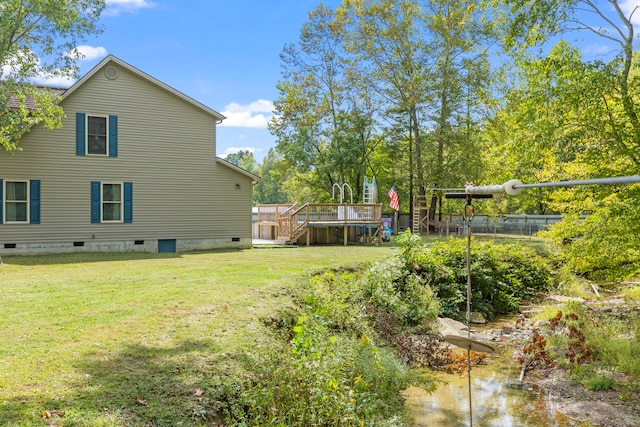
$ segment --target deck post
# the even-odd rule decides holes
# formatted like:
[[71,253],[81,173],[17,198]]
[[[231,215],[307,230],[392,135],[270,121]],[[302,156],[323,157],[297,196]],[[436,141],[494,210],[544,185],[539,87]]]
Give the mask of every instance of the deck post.
[[394,235],[396,235],[397,237],[399,225],[398,222],[398,211],[396,211],[394,212],[393,231]]
[[343,227],[344,245],[347,246],[348,244],[348,226],[345,224]]

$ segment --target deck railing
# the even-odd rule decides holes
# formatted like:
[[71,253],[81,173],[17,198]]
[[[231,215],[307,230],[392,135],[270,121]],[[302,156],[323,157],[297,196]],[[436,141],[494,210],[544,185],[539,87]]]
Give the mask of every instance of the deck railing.
[[278,217],[296,205],[294,204],[263,204],[258,206],[258,213],[257,222],[262,223],[277,223]]
[[365,224],[372,223],[378,223],[381,219],[381,212],[382,206],[379,204],[306,204],[295,212],[298,222],[315,223],[334,223],[338,224],[355,223],[361,223]]
[[279,214],[276,221],[277,222],[278,238],[280,240],[287,240],[291,234],[293,228],[292,217],[295,212],[299,210],[297,204],[288,206],[290,207]]
[[314,204],[308,203],[301,206],[295,205],[258,205],[258,223],[272,223],[277,225],[278,240],[294,240],[303,235],[308,225],[318,224],[343,226],[360,224],[364,225],[380,223],[382,214],[382,204]]

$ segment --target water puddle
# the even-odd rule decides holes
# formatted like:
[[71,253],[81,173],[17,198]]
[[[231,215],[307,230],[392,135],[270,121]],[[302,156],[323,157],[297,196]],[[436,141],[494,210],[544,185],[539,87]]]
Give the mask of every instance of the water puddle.
[[[487,358],[487,365],[474,367],[471,372],[473,427],[582,427],[588,424],[572,420],[557,411],[553,403],[543,391],[528,385],[523,386],[518,385],[519,369],[515,361],[510,362],[510,355],[505,354]],[[413,413],[413,425],[423,427],[470,427],[468,379],[465,371],[464,375],[452,374],[438,374],[444,382],[439,385],[436,391],[430,394],[418,388],[410,388],[405,391],[406,406]]]

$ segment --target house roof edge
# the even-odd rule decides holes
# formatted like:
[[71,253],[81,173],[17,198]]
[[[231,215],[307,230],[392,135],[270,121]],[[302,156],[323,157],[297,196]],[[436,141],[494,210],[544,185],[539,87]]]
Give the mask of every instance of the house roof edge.
[[63,100],[73,93],[77,88],[81,86],[107,64],[113,62],[122,67],[139,76],[156,85],[202,110],[215,117],[215,119],[221,121],[225,119],[225,116],[212,109],[159,80],[118,58],[111,54],[109,54],[70,87],[66,91],[62,96]]
[[220,157],[216,157],[217,162],[245,175],[252,179],[252,180],[256,182],[260,181],[260,177],[234,164]]

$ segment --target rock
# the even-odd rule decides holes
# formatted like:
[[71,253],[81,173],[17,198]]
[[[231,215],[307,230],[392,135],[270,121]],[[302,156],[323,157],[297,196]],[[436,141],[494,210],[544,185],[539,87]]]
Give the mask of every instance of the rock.
[[480,324],[486,324],[487,322],[486,318],[484,316],[481,312],[472,312],[470,317],[470,321],[471,323]]
[[515,328],[511,325],[504,325],[502,328],[502,334],[504,334],[508,335],[513,333],[514,329]]
[[548,298],[554,301],[559,302],[565,303],[568,302],[577,302],[581,303],[585,302],[585,299],[578,297],[571,297],[560,295],[550,295]]
[[[471,312],[470,321],[471,323],[478,324],[486,324],[487,322],[486,318],[484,316],[481,312]],[[466,312],[462,311],[458,314],[460,318],[466,319]]]
[[448,318],[437,318],[438,326],[438,330],[443,336],[448,335],[466,335],[467,332],[467,328],[465,324],[461,322]]

